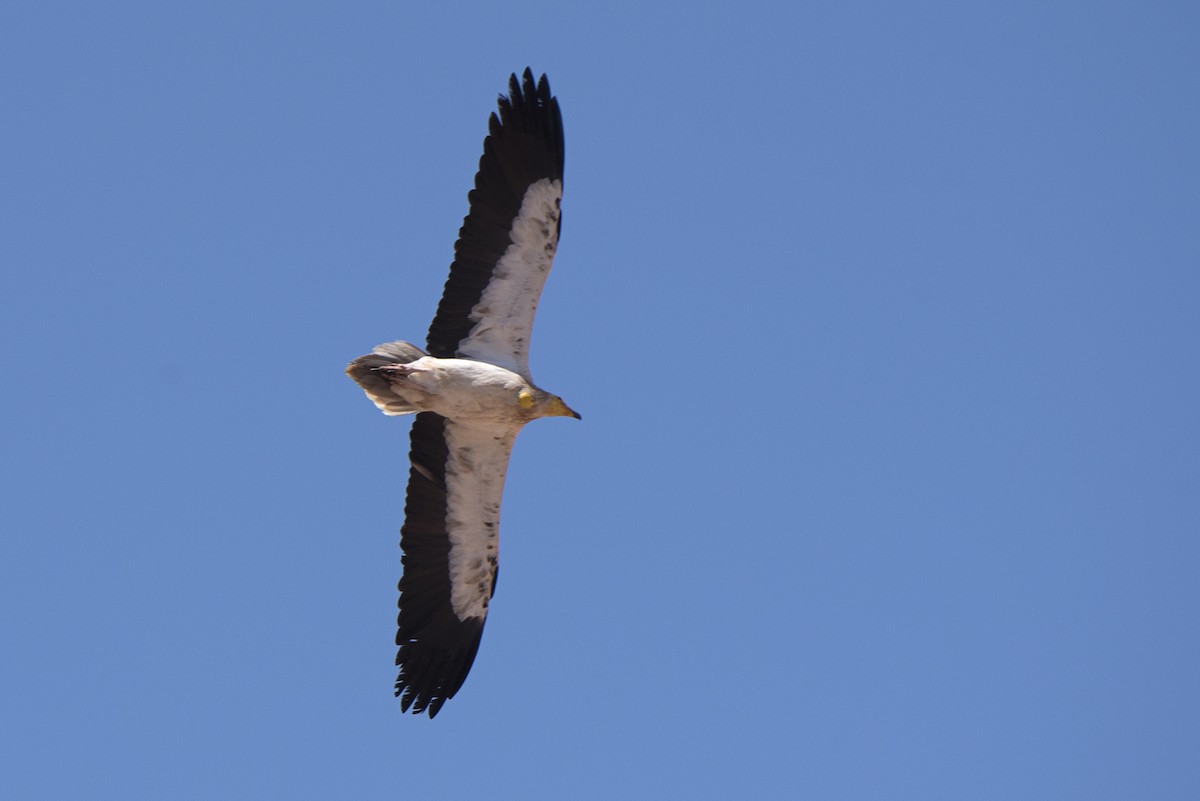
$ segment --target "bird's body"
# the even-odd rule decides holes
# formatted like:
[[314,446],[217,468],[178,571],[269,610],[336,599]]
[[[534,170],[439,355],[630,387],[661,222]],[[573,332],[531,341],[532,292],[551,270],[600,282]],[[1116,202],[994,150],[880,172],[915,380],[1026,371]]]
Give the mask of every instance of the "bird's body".
[[504,367],[472,359],[449,358],[445,359],[423,356],[409,363],[384,365],[375,369],[386,377],[393,393],[418,412],[433,412],[458,421],[519,428],[536,417],[560,415],[554,397],[534,386],[522,376]]
[[499,512],[509,454],[522,425],[543,416],[579,416],[558,397],[533,385],[528,364],[529,339],[540,294],[554,257],[560,228],[563,158],[562,118],[544,75],[536,84],[527,69],[521,82],[512,75],[509,96],[500,98],[500,115],[493,114],[467,216],[455,247],[455,259],[424,350],[404,341],[386,343],[350,363],[347,372],[386,415],[417,414],[411,431],[410,472],[401,542],[404,570],[400,586],[396,693],[403,709],[433,716],[461,686],[477,652],[497,573]]

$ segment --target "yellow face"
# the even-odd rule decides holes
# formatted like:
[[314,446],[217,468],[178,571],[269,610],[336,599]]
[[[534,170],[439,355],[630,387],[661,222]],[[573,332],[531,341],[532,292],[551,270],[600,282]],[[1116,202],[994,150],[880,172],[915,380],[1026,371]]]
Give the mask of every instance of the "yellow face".
[[531,412],[530,418],[554,416],[563,416],[581,419],[580,415],[565,404],[560,397],[535,389],[522,389],[517,396],[517,404],[523,411]]
[[576,419],[582,419],[580,415],[565,404],[559,396],[550,396],[543,406],[543,416],[561,416],[572,417]]

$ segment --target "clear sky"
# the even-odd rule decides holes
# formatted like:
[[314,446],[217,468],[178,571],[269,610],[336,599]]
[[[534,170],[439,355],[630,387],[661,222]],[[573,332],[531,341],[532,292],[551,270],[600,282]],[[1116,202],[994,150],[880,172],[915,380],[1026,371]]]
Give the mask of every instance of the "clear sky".
[[[0,10],[0,239],[2,707],[4,798],[223,799],[1200,799],[1200,11],[1194,3],[246,3],[12,3]],[[541,305],[532,351],[535,378],[585,417],[535,422],[517,441],[504,503],[500,581],[478,659],[464,687],[435,720],[402,715],[390,692],[408,422],[381,416],[342,371],[347,361],[395,337],[422,341],[442,287],[490,113],[512,70],[546,71],[564,110],[567,152],[562,246]]]

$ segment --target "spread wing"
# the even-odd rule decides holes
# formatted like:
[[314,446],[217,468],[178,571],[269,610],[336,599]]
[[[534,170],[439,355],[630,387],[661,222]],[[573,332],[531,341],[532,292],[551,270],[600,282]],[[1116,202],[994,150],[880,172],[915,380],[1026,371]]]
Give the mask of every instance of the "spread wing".
[[401,530],[403,573],[400,583],[396,695],[400,697],[402,710],[435,716],[445,701],[453,696],[463,684],[477,652],[497,574],[499,512],[508,459],[518,429],[498,431],[495,427],[463,424],[426,411],[417,415],[411,433],[410,470],[404,524]]
[[429,354],[436,357],[467,357],[503,366],[529,379],[528,348],[536,307],[556,250],[559,235],[564,156],[564,144],[561,113],[544,74],[535,84],[531,70],[525,69],[522,81],[511,75],[509,96],[499,99],[499,114],[492,113],[474,188],[469,194],[470,210],[460,230],[450,274],[427,340]]

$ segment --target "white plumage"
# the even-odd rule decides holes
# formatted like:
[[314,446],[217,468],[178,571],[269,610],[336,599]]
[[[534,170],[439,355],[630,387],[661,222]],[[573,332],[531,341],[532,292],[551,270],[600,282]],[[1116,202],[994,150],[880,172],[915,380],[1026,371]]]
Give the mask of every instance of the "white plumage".
[[427,337],[427,352],[404,341],[386,343],[350,363],[347,372],[386,415],[417,414],[411,433],[409,482],[401,540],[404,570],[400,585],[396,692],[404,709],[433,716],[462,685],[477,651],[497,575],[499,514],[509,454],[522,425],[541,416],[579,416],[558,397],[533,385],[527,353],[539,297],[553,261],[559,235],[564,152],[560,111],[544,75],[536,84],[528,68],[521,80],[511,77],[509,97],[500,97],[499,114],[492,115],[480,165],[444,293]]

